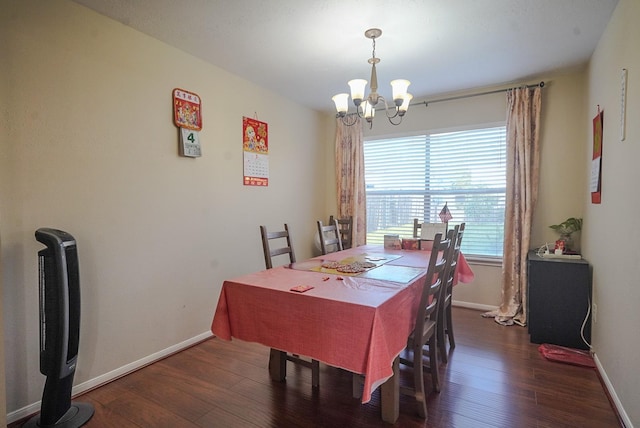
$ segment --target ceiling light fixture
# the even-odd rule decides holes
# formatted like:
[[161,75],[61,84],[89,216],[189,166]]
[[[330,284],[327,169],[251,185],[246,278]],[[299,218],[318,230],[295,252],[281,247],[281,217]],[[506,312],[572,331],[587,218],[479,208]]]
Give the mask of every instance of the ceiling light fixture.
[[367,120],[371,129],[372,128],[375,109],[380,101],[384,102],[386,116],[391,124],[395,125],[399,125],[409,106],[412,96],[407,91],[410,81],[402,79],[392,80],[391,82],[394,105],[390,108],[385,98],[377,93],[378,86],[377,81],[376,65],[381,60],[375,56],[375,44],[376,38],[380,37],[382,33],[381,29],[374,28],[366,30],[364,36],[372,40],[373,51],[372,56],[367,62],[371,65],[370,92],[366,99],[364,98],[367,81],[363,79],[355,79],[348,82],[351,89],[351,96],[357,112],[348,115],[348,100],[349,94],[345,93],[341,93],[332,97],[337,109],[336,117],[339,117],[346,126],[353,126],[356,122],[356,115]]

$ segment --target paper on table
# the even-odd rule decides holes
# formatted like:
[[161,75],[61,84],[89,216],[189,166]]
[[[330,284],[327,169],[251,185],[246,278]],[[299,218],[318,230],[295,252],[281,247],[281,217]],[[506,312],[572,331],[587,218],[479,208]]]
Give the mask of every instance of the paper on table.
[[400,283],[409,283],[415,279],[420,274],[424,273],[424,269],[415,267],[392,265],[384,265],[374,269],[370,270],[363,273],[359,276],[364,278],[375,279]]

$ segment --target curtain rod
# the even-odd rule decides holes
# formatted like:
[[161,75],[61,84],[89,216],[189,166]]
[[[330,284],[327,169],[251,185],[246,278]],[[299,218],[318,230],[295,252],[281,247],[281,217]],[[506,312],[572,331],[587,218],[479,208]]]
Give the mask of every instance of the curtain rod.
[[[461,99],[485,95],[493,94],[497,93],[506,92],[515,88],[508,88],[504,89],[501,89],[471,94],[457,96],[427,101],[420,102],[413,104],[409,105],[419,105],[424,104],[427,108],[429,104],[434,103]],[[533,88],[538,87],[543,88],[545,85],[544,81],[542,81],[537,84],[531,85],[523,85],[529,88]]]

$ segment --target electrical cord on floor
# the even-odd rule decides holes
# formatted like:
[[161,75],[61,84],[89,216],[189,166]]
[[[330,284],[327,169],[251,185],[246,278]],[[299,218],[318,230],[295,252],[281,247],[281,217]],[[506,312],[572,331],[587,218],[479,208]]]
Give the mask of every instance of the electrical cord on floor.
[[588,347],[590,351],[591,352],[592,352],[592,348],[591,344],[587,341],[584,335],[584,329],[589,318],[591,311],[591,301],[589,297],[588,298],[588,309],[585,317],[581,326],[580,333],[581,337],[583,341]]

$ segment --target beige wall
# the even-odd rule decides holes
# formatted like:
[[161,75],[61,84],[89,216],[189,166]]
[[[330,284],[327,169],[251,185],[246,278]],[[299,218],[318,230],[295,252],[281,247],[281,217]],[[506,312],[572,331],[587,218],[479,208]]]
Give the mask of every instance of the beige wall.
[[[291,225],[299,258],[312,256],[315,220],[325,214],[325,160],[327,117],[309,110],[74,3],[58,0],[13,2],[3,6],[0,23],[3,52],[3,125],[0,173],[0,232],[5,331],[7,410],[13,418],[37,410],[45,378],[39,372],[37,251],[44,247],[33,239],[37,227],[53,227],[69,231],[78,241],[82,295],[81,342],[75,384],[90,386],[165,350],[208,333],[223,279],[264,268],[258,225],[280,229],[285,221]],[[269,125],[270,183],[268,189],[242,186],[242,116],[256,117]],[[172,91],[176,86],[200,94],[203,107],[202,158],[194,159],[178,157],[178,132],[172,121]]]
[[[586,136],[582,121],[584,114],[584,69],[577,69],[567,73],[543,76],[526,82],[533,85],[544,79],[543,104],[541,119],[541,176],[538,202],[534,217],[531,247],[554,241],[558,237],[548,226],[562,221],[570,216],[582,216],[586,167],[582,162],[584,150],[583,143]],[[381,113],[374,121],[373,129],[365,131],[365,136],[383,136],[424,131],[456,130],[461,127],[487,124],[504,123],[506,118],[506,93],[497,93],[449,101],[412,106],[400,126],[391,126]],[[501,267],[477,264],[472,263],[475,279],[471,284],[458,284],[454,290],[454,300],[457,305],[481,308],[497,307],[501,298]],[[492,91],[498,88],[484,88],[469,92],[432,97],[431,99],[441,99],[453,96]]]
[[[640,229],[637,222],[640,217],[640,199],[638,189],[640,181],[640,120],[640,52],[636,43],[640,38],[640,3],[636,0],[621,0],[592,58],[588,75],[588,96],[585,102],[587,109],[581,123],[589,138],[584,141],[583,163],[588,164],[592,157],[591,121],[596,114],[598,104],[604,111],[603,152],[602,161],[602,204],[591,204],[587,198],[582,239],[584,253],[593,266],[593,299],[597,307],[597,321],[593,326],[593,342],[597,357],[606,375],[606,380],[615,390],[614,399],[626,409],[625,420],[627,426],[640,426],[640,387],[637,356],[640,352],[640,343],[637,339],[640,326],[640,313],[638,309],[640,290],[638,283],[640,276]],[[620,75],[623,68],[628,69],[628,84],[626,114],[626,141],[620,142]]]

